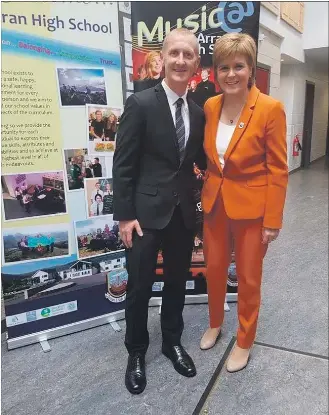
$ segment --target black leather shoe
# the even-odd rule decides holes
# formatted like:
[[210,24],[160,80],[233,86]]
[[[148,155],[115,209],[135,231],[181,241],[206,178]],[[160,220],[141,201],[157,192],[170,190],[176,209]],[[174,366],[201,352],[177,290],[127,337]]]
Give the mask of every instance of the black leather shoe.
[[171,360],[173,364],[176,371],[180,374],[186,377],[194,377],[196,374],[196,369],[192,359],[191,358],[181,345],[168,346],[164,344],[162,346],[162,353]]
[[125,377],[125,383],[126,387],[131,394],[139,394],[143,392],[146,386],[145,359],[145,355],[138,353],[128,356],[128,362]]

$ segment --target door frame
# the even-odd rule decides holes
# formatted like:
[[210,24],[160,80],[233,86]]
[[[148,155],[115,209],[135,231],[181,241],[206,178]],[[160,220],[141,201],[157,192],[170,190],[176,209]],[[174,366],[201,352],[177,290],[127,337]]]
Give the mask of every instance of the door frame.
[[[269,95],[270,93],[271,75],[271,66],[270,66],[257,62],[256,69],[256,74],[258,68],[268,72],[268,81],[267,90],[266,94]],[[257,81],[256,82],[257,84]]]
[[[313,123],[314,109],[315,87],[315,83],[310,81],[306,80],[305,85],[305,100],[304,113],[303,134],[302,143],[301,164],[301,168],[308,168],[310,164],[310,160],[312,141],[312,133]],[[310,102],[308,98],[308,86],[313,86],[313,99],[312,106],[310,106]],[[307,120],[307,115],[311,119]]]

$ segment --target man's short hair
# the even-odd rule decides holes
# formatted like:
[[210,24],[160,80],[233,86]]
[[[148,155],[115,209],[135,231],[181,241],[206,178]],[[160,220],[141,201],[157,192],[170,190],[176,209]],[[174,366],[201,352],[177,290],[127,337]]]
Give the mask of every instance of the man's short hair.
[[97,157],[95,157],[93,158],[99,162],[99,158]]
[[163,52],[166,49],[168,42],[171,38],[172,37],[176,35],[186,36],[187,37],[189,36],[195,40],[195,44],[194,47],[195,51],[199,56],[199,43],[196,37],[193,32],[188,29],[184,28],[176,28],[169,32],[169,34],[167,34],[163,42],[162,49]]

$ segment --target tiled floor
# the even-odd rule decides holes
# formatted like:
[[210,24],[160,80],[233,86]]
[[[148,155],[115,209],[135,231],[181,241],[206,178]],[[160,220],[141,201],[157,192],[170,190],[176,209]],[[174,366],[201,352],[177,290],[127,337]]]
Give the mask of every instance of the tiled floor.
[[[228,374],[223,368],[205,399],[201,414],[226,415],[317,415],[328,413],[327,393],[328,387],[328,359],[300,354],[304,352],[328,357],[328,170],[322,160],[313,164],[309,170],[296,172],[290,178],[284,228],[280,237],[270,248],[265,261],[263,284],[263,295],[257,341],[278,347],[295,349],[298,353],[257,344],[254,348],[252,358],[246,370],[235,374]],[[199,349],[199,340],[208,324],[207,305],[190,305],[185,307],[185,327],[183,343],[195,361],[198,373],[195,378],[186,379],[176,373],[169,362],[160,352],[161,337],[158,310],[154,308],[150,309],[149,324],[151,343],[147,356],[148,384],[144,394],[132,397],[126,390],[123,381],[127,355],[123,345],[124,330],[116,334],[108,325],[49,341],[52,351],[44,354],[38,344],[7,352],[3,336],[2,344],[2,415],[9,415],[192,415],[221,359],[236,329],[236,306],[231,304],[231,311],[227,313],[222,338],[212,350],[204,352]]]

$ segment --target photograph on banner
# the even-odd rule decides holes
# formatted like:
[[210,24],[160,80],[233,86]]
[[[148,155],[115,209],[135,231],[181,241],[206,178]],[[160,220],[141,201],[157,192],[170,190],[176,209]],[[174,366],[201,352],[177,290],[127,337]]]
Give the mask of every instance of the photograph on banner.
[[[108,172],[112,170],[112,157],[108,157],[108,160],[105,160],[105,157],[97,157],[92,155],[88,155],[88,151],[86,148],[82,149],[64,149],[64,161],[68,186],[68,191],[84,189],[84,178],[90,178],[106,176]],[[108,169],[109,164],[110,168]]]
[[[6,2],[1,10],[6,17],[2,23],[2,99],[6,106],[2,113],[2,176],[63,171],[66,216],[41,215],[33,201],[30,206],[30,212],[16,213],[17,208],[21,209],[19,200],[4,185],[5,200],[16,203],[15,208],[4,208],[1,241],[5,246],[2,255],[5,260],[2,265],[2,275],[6,277],[6,297],[21,296],[24,302],[16,304],[13,298],[5,303],[7,317],[30,311],[26,319],[33,319],[34,313],[45,307],[50,309],[53,316],[52,307],[78,301],[79,306],[76,312],[43,319],[8,328],[8,340],[43,330],[56,329],[63,325],[82,321],[87,318],[96,318],[122,309],[122,305],[111,303],[104,297],[107,292],[105,271],[98,275],[98,266],[93,267],[93,276],[97,283],[90,282],[90,288],[85,282],[80,291],[74,294],[75,286],[67,287],[59,284],[73,281],[63,281],[59,276],[54,289],[50,286],[55,280],[49,276],[56,273],[53,268],[62,266],[73,269],[71,275],[81,271],[82,280],[85,274],[84,264],[75,264],[79,260],[76,252],[75,221],[87,219],[85,195],[83,184],[85,178],[112,178],[113,151],[88,153],[86,104],[105,107],[122,108],[125,95],[125,83],[121,80],[125,65],[120,53],[123,42],[123,16],[128,17],[126,5],[124,13],[119,12],[118,2],[27,2],[23,3]],[[22,276],[26,276],[24,283],[11,284],[9,280],[19,280]],[[60,235],[62,220],[67,222],[64,235]],[[19,16],[23,24],[19,25],[9,16]],[[102,261],[103,256],[99,256],[93,263]],[[25,184],[29,186],[39,183],[30,181]],[[42,296],[47,296],[51,301],[46,303]],[[45,276],[48,272],[50,281],[46,282]],[[29,278],[38,273],[33,282]],[[41,294],[32,294],[38,291],[46,291]],[[109,254],[115,257],[116,251]]]
[[108,215],[75,222],[75,229],[77,249],[79,259],[86,258],[120,250],[124,250],[124,245],[119,234],[119,223],[113,220],[113,215]]
[[84,183],[86,200],[87,214],[88,217],[99,216],[113,214],[113,178],[101,178],[85,179]]
[[3,206],[4,218],[6,221],[23,219],[44,216],[64,214],[67,212],[65,196],[64,179],[63,171],[57,172],[40,172],[32,173],[10,174],[1,176]]
[[59,99],[62,107],[73,106],[82,106],[89,104],[107,105],[107,98],[104,71],[103,69],[87,68],[56,68],[57,74],[59,93]]
[[[4,301],[6,306],[13,306],[17,304],[25,303],[29,304],[33,302],[28,312],[29,314],[38,308],[38,299],[42,301],[45,297],[48,298],[61,296],[61,302],[69,301],[72,296],[70,298],[65,296],[73,291],[82,290],[86,290],[89,295],[93,292],[93,288],[100,285],[102,294],[98,299],[98,302],[105,298],[114,303],[123,301],[125,297],[127,280],[126,263],[124,252],[117,252],[110,254],[79,260],[74,256],[70,256],[64,260],[59,258],[31,263],[29,269],[23,268],[23,264],[10,266],[5,267],[2,272],[2,285]],[[31,322],[34,318],[27,318],[25,322]]]
[[196,102],[202,108],[207,99],[221,93],[219,86],[215,79],[212,64],[213,49],[217,38],[228,32],[241,31],[248,33],[255,38],[257,44],[258,35],[259,5],[255,2],[175,2],[174,7],[168,7],[168,2],[161,1],[150,3],[132,3],[133,68],[134,92],[153,87],[162,81],[165,76],[163,64],[160,54],[163,41],[168,31],[180,27],[187,28],[195,34],[199,42],[199,48],[201,60],[199,68],[189,82],[187,88],[188,96]]
[[109,153],[113,153],[115,149],[115,140],[122,112],[122,110],[117,108],[113,108],[109,106],[100,106],[86,105],[87,126],[88,140],[88,150],[90,154]]
[[69,224],[56,224],[58,223],[50,225],[28,226],[24,227],[6,228],[2,230],[3,250],[3,258],[5,264],[24,261],[31,261],[53,257],[60,257],[69,255]]

